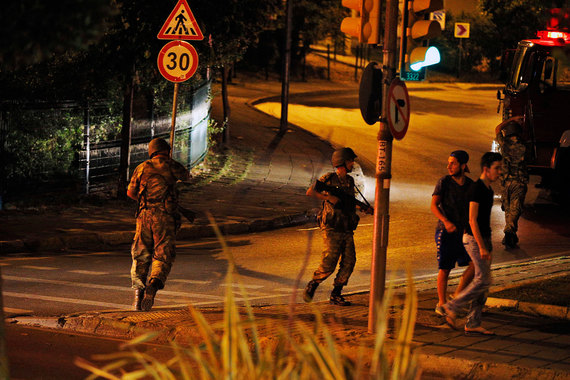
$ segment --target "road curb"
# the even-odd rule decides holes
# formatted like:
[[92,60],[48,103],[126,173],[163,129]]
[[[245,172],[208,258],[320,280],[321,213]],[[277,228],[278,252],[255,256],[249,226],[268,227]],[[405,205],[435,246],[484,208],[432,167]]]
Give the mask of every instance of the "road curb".
[[533,379],[570,380],[570,374],[566,371],[547,369],[524,367],[503,363],[479,362],[461,358],[457,358],[439,355],[435,355],[419,354],[419,362],[423,373],[434,375],[445,378],[462,379],[498,379],[502,380],[511,379]]
[[559,319],[570,320],[570,308],[562,306],[543,304],[519,301],[517,300],[507,299],[488,297],[485,305],[490,308],[514,310],[527,314]]
[[[11,254],[29,252],[54,251],[63,251],[67,249],[86,249],[103,248],[132,243],[134,235],[134,231],[122,231],[80,234],[42,239],[31,239],[4,241],[0,241],[0,257],[6,254]],[[279,216],[280,217],[258,219],[247,222],[231,222],[218,224],[223,235],[237,235],[271,230],[305,224],[315,219],[314,211],[306,211],[301,213]],[[182,227],[177,235],[177,239],[195,239],[216,236],[210,224],[196,224],[188,227]]]

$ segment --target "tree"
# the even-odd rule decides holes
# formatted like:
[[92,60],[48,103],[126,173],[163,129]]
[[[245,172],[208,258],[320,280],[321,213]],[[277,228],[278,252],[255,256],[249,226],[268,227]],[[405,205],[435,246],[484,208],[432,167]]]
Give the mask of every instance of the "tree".
[[231,111],[228,95],[228,78],[230,69],[234,62],[241,60],[247,49],[257,42],[259,34],[270,25],[279,11],[281,0],[213,0],[192,3],[193,11],[208,42],[209,53],[206,58],[208,66],[219,69],[221,73],[224,133],[224,141],[229,144],[229,135],[230,131],[229,122]]

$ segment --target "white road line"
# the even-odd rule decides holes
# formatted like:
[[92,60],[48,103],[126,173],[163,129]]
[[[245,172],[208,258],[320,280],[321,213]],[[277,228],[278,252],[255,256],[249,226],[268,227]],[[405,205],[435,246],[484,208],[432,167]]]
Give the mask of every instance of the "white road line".
[[297,229],[297,231],[310,231],[319,229],[319,227],[313,227],[309,228]]
[[[243,284],[243,287],[247,289],[259,289],[265,287],[262,285],[251,285]],[[231,286],[233,288],[238,288],[241,286],[237,283],[233,283],[229,285]],[[220,286],[225,287],[229,286],[227,285],[229,284],[222,283],[224,284],[220,284]]]
[[85,300],[83,299],[77,299],[58,297],[46,296],[24,293],[11,292],[3,291],[4,296],[19,298],[32,299],[47,301],[56,302],[79,304],[98,306],[111,308],[118,309],[130,309],[133,307],[131,305],[119,304]]
[[31,313],[33,312],[32,310],[18,309],[16,308],[4,307],[4,313],[21,314],[27,313]]
[[[321,227],[310,227],[312,228],[307,228],[297,229],[297,231],[308,231],[317,230]],[[373,223],[363,223],[358,225],[359,227],[368,226],[373,226]]]
[[24,265],[26,266],[21,266],[21,268],[31,269],[38,270],[45,270],[47,271],[52,270],[56,270],[60,268],[50,267],[34,266]]
[[168,279],[168,282],[184,283],[189,284],[202,285],[206,285],[210,283],[211,281],[192,280],[182,279]]
[[114,252],[91,252],[89,253],[79,253],[63,255],[65,257],[79,257],[92,256],[109,255],[113,253]]
[[[90,288],[130,292],[134,291],[130,287],[124,286],[101,285],[69,281],[43,279],[4,275],[2,276],[4,280],[18,281],[23,282],[43,283],[47,284],[68,286]],[[225,296],[217,296],[199,293],[195,293],[161,290],[158,294],[177,296],[192,298],[202,298],[218,300],[223,300]]]
[[89,275],[107,275],[110,273],[106,272],[91,271],[83,270],[73,270],[68,272],[73,273]]
[[39,257],[31,257],[25,256],[27,257],[8,257],[2,258],[2,261],[21,261],[38,260],[42,260],[51,259],[52,257],[43,256]]

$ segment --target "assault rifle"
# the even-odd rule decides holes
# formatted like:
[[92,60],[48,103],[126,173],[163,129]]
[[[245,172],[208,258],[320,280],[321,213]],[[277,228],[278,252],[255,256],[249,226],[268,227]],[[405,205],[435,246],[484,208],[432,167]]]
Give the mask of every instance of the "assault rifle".
[[183,216],[191,223],[193,223],[197,215],[194,211],[190,210],[179,205],[178,206],[178,212]]
[[365,212],[369,209],[374,213],[374,208],[370,204],[362,202],[358,200],[354,197],[344,192],[341,188],[328,185],[321,181],[317,180],[314,188],[316,192],[321,192],[325,191],[334,196],[340,199],[340,200],[345,207],[353,205],[359,206],[361,210]]

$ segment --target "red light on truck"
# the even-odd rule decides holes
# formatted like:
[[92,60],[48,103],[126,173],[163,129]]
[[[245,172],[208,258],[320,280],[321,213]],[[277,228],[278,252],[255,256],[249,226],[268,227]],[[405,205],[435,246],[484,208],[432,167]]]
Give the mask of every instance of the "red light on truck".
[[537,34],[538,38],[542,40],[557,40],[561,42],[561,43],[568,42],[570,41],[570,33],[565,32],[553,31],[548,31],[544,30],[546,31],[538,31]]

